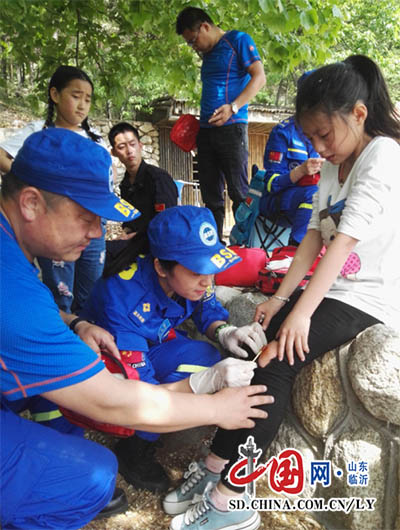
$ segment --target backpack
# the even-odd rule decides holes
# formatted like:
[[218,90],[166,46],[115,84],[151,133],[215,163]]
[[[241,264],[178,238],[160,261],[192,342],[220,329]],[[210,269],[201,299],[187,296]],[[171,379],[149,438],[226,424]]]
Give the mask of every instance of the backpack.
[[258,271],[265,266],[267,259],[265,250],[260,248],[249,248],[236,246],[227,247],[232,250],[243,259],[242,260],[224,271],[217,273],[214,278],[215,281],[215,285],[234,286],[247,287],[255,285],[258,278]]
[[[296,246],[284,246],[273,249],[271,257],[267,261],[266,267],[261,269],[258,274],[258,279],[255,286],[262,292],[266,294],[272,294],[277,291],[285,276],[295,255],[297,248]],[[298,287],[304,287],[310,279],[324,252],[321,252],[303,279],[299,284]]]
[[[59,407],[63,415],[72,423],[86,429],[96,430],[110,434],[119,437],[129,437],[133,435],[135,431],[132,428],[115,425],[107,423],[102,423],[65,408],[63,407]],[[120,360],[106,352],[102,352],[101,357],[109,372],[123,379],[139,379],[138,372],[127,363],[122,360]]]
[[235,213],[235,224],[232,229],[230,235],[230,241],[231,245],[236,245],[250,247],[250,236],[259,213],[259,206],[264,188],[265,170],[259,170],[257,166],[253,164],[252,178],[249,187],[247,195],[244,201],[240,204]]

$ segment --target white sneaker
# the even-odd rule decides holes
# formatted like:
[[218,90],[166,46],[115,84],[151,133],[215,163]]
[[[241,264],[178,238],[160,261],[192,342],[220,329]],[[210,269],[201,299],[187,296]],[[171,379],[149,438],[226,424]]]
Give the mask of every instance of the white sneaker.
[[188,509],[186,513],[178,515],[173,518],[170,524],[170,530],[257,530],[261,523],[259,513],[249,509],[238,511],[221,511],[214,507],[210,500],[209,495],[212,486],[207,486],[202,500]]
[[204,461],[192,462],[189,466],[188,470],[184,473],[184,481],[179,487],[167,494],[163,501],[163,508],[166,513],[170,515],[177,515],[185,512],[189,506],[201,498],[208,483],[216,484],[220,478],[220,474],[209,471],[206,467]]

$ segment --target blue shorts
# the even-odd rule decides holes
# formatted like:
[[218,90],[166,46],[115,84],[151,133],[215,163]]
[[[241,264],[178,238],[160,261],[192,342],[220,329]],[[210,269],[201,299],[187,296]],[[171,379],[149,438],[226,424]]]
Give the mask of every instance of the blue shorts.
[[0,481],[1,501],[0,522],[3,530],[19,529],[17,530],[48,528],[64,530],[80,528],[91,521],[111,499],[115,488],[115,481],[118,467],[116,459],[111,451],[95,443],[74,435],[63,434],[44,426],[22,418],[4,406],[0,407],[0,422],[1,470]]

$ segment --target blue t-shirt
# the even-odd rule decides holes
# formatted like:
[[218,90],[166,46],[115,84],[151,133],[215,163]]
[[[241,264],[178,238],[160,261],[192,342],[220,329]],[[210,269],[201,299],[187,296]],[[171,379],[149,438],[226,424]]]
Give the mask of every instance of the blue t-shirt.
[[[213,127],[208,122],[215,109],[224,104],[232,103],[235,99],[244,89],[252,77],[246,71],[252,63],[261,60],[254,42],[249,35],[243,32],[233,30],[225,33],[211,51],[204,54],[201,70],[202,89],[200,123],[202,127]],[[223,125],[229,125],[235,123],[248,123],[248,105],[245,105]]]
[[218,320],[227,320],[229,314],[216,299],[214,289],[209,289],[201,301],[192,301],[179,297],[173,299],[167,296],[162,289],[153,265],[153,259],[150,255],[137,260],[130,268],[108,278],[97,281],[87,302],[80,316],[94,321],[100,326],[106,329],[113,335],[120,350],[133,350],[147,352],[152,345],[161,343],[167,338],[169,331],[191,316],[201,334],[205,332],[210,324]]
[[50,291],[38,278],[38,270],[28,261],[18,244],[13,230],[3,215],[0,213],[0,247],[1,251],[0,274],[0,309],[1,313],[0,326],[1,347],[0,356],[0,370],[1,396],[9,400],[15,400],[72,385],[87,379],[104,369],[104,365],[94,351],[86,345],[68,328],[60,317],[59,310]]

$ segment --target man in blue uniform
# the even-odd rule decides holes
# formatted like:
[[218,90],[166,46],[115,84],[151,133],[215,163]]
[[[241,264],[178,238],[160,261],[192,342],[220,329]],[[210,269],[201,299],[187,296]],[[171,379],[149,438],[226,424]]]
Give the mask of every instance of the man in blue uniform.
[[161,432],[217,423],[232,428],[253,426],[252,418],[266,416],[257,406],[271,401],[267,395],[254,395],[265,391],[265,386],[225,389],[210,396],[195,393],[213,392],[228,385],[230,368],[220,363],[189,379],[161,386],[148,385],[139,381],[118,379],[106,370],[98,354],[103,349],[119,354],[111,335],[104,330],[70,314],[60,314],[49,289],[39,280],[33,261],[37,255],[59,260],[76,260],[90,241],[101,234],[101,217],[122,221],[132,220],[139,212],[112,193],[111,157],[101,146],[66,129],[50,128],[33,134],[27,139],[14,160],[10,173],[3,177],[0,201],[0,242],[2,253],[0,272],[0,334],[2,342],[0,361],[1,400],[0,405],[0,466],[1,526],[4,530],[13,529],[52,528],[61,530],[81,528],[103,510],[103,516],[127,506],[120,490],[113,500],[117,470],[117,460],[109,450],[82,438],[57,431],[20,417],[10,409],[10,402],[40,396],[97,421]]
[[[227,324],[229,314],[216,299],[213,283],[214,274],[235,265],[241,258],[219,242],[214,218],[208,209],[191,206],[178,206],[161,212],[149,223],[148,234],[151,254],[121,266],[120,273],[98,281],[81,315],[104,328],[114,336],[122,357],[138,371],[141,380],[152,384],[169,383],[181,380],[217,363],[221,358],[218,350],[209,342],[190,339],[176,327],[191,317],[200,333],[221,344],[228,350],[240,357],[247,357],[247,353],[242,347],[243,342],[256,354],[265,343],[265,336],[260,325],[256,323],[238,328]],[[138,431],[132,438],[119,441],[115,446],[120,472],[128,482],[139,488],[149,489],[153,491],[166,491],[169,486],[169,479],[163,468],[154,458],[155,445],[158,435],[153,433]]]
[[214,24],[208,14],[199,8],[187,7],[177,16],[176,31],[202,57],[201,78],[203,84],[201,101],[200,130],[197,137],[199,180],[203,201],[212,212],[217,224],[219,236],[222,240],[224,217],[224,178],[227,184],[228,194],[232,201],[233,213],[245,198],[248,188],[247,164],[248,160],[248,103],[258,92],[265,83],[264,69],[254,42],[248,34],[234,30],[226,32]]
[[264,152],[265,185],[262,197],[260,201],[260,213],[267,217],[276,216],[279,203],[279,210],[284,211],[292,223],[289,244],[297,246],[304,237],[312,211],[312,197],[316,190],[321,166],[324,161],[314,149],[311,142],[301,133],[292,116],[274,127],[271,132]]

